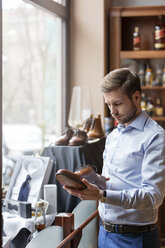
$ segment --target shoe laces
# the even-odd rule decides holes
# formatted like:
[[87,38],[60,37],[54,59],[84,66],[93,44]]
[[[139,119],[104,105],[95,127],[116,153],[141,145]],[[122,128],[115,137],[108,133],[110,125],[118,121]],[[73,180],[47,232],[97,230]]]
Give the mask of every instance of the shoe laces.
[[82,130],[76,129],[76,130],[73,136],[79,135],[77,136],[82,137],[88,138],[87,137],[87,136],[86,132]]
[[74,130],[70,128],[66,128],[63,133],[63,135],[66,134],[70,136],[72,136],[74,134]]

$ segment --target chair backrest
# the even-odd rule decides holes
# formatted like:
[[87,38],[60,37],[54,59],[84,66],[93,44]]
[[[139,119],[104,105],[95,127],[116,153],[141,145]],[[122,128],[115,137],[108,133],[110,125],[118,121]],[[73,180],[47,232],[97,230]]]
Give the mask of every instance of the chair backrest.
[[43,247],[50,248],[54,248],[59,245],[59,244],[63,239],[63,228],[59,226],[50,226],[39,232],[30,242],[26,247],[27,248],[39,248]]
[[[74,229],[76,229],[88,218],[94,213],[97,208],[97,202],[95,201],[88,200],[84,200],[80,202],[72,212],[73,214],[74,212]],[[83,229],[82,233],[82,237],[80,242],[78,248],[96,248],[97,246],[97,235],[98,237],[97,228],[97,217],[96,217]]]

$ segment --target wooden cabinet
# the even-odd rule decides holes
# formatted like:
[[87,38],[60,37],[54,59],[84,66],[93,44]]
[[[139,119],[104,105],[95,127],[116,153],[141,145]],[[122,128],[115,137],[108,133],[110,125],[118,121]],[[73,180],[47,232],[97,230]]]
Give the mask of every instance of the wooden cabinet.
[[[109,66],[108,71],[118,68],[123,67],[127,67],[128,64],[139,65],[137,64],[148,61],[155,66],[159,63],[163,64],[165,67],[165,50],[154,50],[154,27],[159,15],[162,15],[165,21],[165,6],[154,6],[150,7],[146,7],[114,7],[110,9],[109,42],[109,59],[108,64]],[[142,91],[148,96],[151,96],[154,101],[158,97],[159,97],[163,106],[165,111],[165,87],[161,86],[154,87],[142,87]],[[159,217],[159,221],[158,225],[160,233],[161,239],[165,238],[165,229],[164,231],[165,223],[164,215],[165,211],[165,203],[163,203],[160,210]],[[141,47],[139,51],[133,51],[133,33],[136,25],[137,27],[138,25],[141,38]],[[159,122],[165,128],[165,116],[159,117],[153,116],[152,118]],[[105,115],[108,116],[109,114],[108,109],[105,105]],[[155,72],[153,69],[153,75]]]
[[[165,20],[165,6],[153,6],[151,7],[114,7],[110,9],[110,43],[109,66],[108,71],[121,67],[124,67],[131,63],[135,66],[136,63],[137,67],[142,63],[148,63],[152,64],[153,73],[155,78],[156,66],[159,64],[165,67],[165,50],[154,50],[154,27],[159,15],[162,15]],[[163,106],[165,113],[165,87],[159,86],[161,87],[141,87],[147,96],[151,96],[156,105],[156,98],[159,97]],[[140,51],[133,51],[133,34],[135,26],[138,26],[141,38],[141,47]],[[159,117],[154,116],[153,119],[157,120],[165,128],[165,116]],[[108,109],[105,109],[105,115],[109,116]]]
[[[151,7],[126,7],[128,8],[120,7],[114,7],[110,9],[110,69],[112,70],[116,68],[120,67],[122,59],[152,59],[161,58],[165,59],[165,50],[159,51],[154,49],[154,26],[156,22],[159,15],[165,15],[165,6],[156,7],[158,6]],[[133,44],[132,39],[135,25],[139,27],[141,38],[141,51],[133,51]]]

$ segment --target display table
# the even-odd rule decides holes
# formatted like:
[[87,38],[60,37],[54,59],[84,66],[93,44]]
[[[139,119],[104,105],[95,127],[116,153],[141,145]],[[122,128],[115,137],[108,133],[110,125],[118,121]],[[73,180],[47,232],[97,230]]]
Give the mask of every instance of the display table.
[[58,169],[66,169],[72,172],[74,172],[78,169],[79,169],[88,165],[94,165],[97,169],[97,173],[101,174],[102,169],[103,161],[102,157],[105,145],[105,139],[101,139],[96,142],[90,143],[88,143],[84,146],[57,146],[53,144],[52,143],[49,147],[45,147],[41,155],[42,156],[46,157],[50,157],[53,161],[53,167],[49,182],[50,184],[52,183],[57,185],[57,212],[66,212],[68,213],[73,211],[73,210],[77,205],[80,201],[80,199],[76,197],[71,195],[66,191],[64,190],[62,185],[57,181],[55,175]]
[[[21,229],[25,228],[29,230],[31,233],[34,229],[34,218],[23,218],[16,214],[14,214],[7,212],[3,212],[3,229],[5,234],[12,239],[14,239],[17,234],[18,234]],[[57,214],[49,214],[45,216],[46,218],[46,226],[50,226],[54,221],[55,219],[55,215]]]
[[[3,230],[5,235],[11,239],[11,243],[10,246],[12,247],[21,248],[25,247],[27,238],[30,233],[33,232],[34,228],[34,217],[30,218],[23,218],[18,215],[18,214],[7,212],[3,212]],[[46,227],[51,225],[54,222],[56,214],[49,214],[45,216],[46,218]]]
[[3,244],[3,246],[1,247],[5,248],[9,248],[11,243],[11,239],[8,237],[4,237],[2,238]]

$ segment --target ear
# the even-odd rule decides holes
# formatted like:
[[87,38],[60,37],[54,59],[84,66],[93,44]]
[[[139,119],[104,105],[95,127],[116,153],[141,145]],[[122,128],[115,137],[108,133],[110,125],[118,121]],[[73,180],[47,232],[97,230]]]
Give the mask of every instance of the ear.
[[133,93],[133,98],[136,103],[139,104],[141,101],[141,93],[139,91],[135,91],[134,95]]

